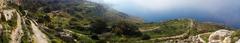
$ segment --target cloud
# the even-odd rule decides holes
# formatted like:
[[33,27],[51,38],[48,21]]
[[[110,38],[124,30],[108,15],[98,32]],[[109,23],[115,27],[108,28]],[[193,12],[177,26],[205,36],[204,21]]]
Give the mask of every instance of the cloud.
[[[131,8],[129,7],[135,6],[136,8],[136,5],[138,9],[150,10],[151,12],[151,10],[156,11],[156,10],[159,11],[164,11],[176,9],[182,8],[190,8],[197,9],[208,12],[209,13],[212,15],[217,16],[221,16],[227,14],[239,12],[239,11],[235,11],[238,10],[240,10],[240,0],[103,0],[104,3],[107,3],[112,5],[115,6],[120,7],[118,6],[122,7],[126,7]],[[226,14],[221,14],[224,13]],[[183,10],[185,9],[181,9]],[[240,14],[240,13],[237,13],[239,14]],[[129,6],[126,6],[127,5]]]
[[116,6],[119,6],[129,4],[143,8],[148,9],[164,9],[174,7],[178,5],[180,5],[178,1],[177,3],[177,0],[104,0],[105,3],[112,4]]
[[176,7],[183,6],[181,7],[186,6],[184,4],[188,3],[186,1],[172,0],[154,0],[142,1],[144,0],[140,1],[135,0],[131,2],[134,3],[134,4],[139,6],[140,7],[147,9],[154,10],[162,10],[171,9]]
[[233,1],[225,0],[103,0],[104,3],[112,4],[112,5],[116,6],[120,5],[118,6],[129,4],[137,6],[142,8],[154,10],[163,10],[175,8],[182,7],[192,7],[204,9],[209,9],[207,10],[212,11],[217,10],[222,8],[220,7],[222,7],[235,4],[240,4],[238,0],[231,0]]

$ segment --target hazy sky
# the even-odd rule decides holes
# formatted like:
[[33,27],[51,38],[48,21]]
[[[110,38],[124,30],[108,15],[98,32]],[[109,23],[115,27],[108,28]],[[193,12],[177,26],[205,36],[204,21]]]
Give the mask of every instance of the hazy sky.
[[126,13],[132,15],[144,18],[146,20],[154,21],[155,20],[161,20],[163,18],[175,18],[173,17],[180,18],[188,18],[188,17],[201,19],[205,19],[211,21],[211,20],[221,22],[228,24],[234,24],[239,26],[240,28],[240,0],[93,0],[93,1],[101,3],[104,3],[108,5],[113,8]]
[[205,9],[213,10],[217,10],[217,9],[225,7],[238,6],[240,5],[240,0],[93,0],[96,1],[109,4],[115,6],[115,7],[118,6],[124,6],[129,4],[132,5],[142,8],[153,10],[163,10],[179,7],[193,7],[200,8],[198,7]]

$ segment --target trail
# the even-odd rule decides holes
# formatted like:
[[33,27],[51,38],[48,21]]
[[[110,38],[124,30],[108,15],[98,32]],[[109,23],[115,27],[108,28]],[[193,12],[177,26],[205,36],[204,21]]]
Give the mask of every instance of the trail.
[[148,29],[140,29],[141,32],[143,32],[155,30],[161,28],[159,27],[154,27],[156,28]]
[[191,18],[190,20],[189,27],[191,30],[194,26],[194,22]]
[[[188,34],[190,30],[186,30],[188,31],[180,35],[172,36],[168,37],[164,37],[149,39],[152,40],[164,40],[173,39],[182,38],[188,35]],[[194,24],[193,20],[190,19],[189,27],[187,28],[192,29],[194,25]],[[154,30],[154,29],[153,28],[153,30]]]
[[30,21],[32,30],[33,34],[34,33],[32,37],[33,37],[34,41],[34,43],[48,43],[48,39],[49,40],[47,36],[42,32],[41,31],[36,25],[36,22],[32,21]]
[[[155,30],[161,28],[159,27],[154,27],[156,28],[148,29],[140,29],[141,32],[150,31]],[[188,26],[190,29],[193,28],[194,24],[193,20],[190,19],[189,26]]]
[[173,39],[182,38],[188,35],[188,32],[184,33],[180,35],[167,37],[163,37],[150,39],[151,40],[164,40]]
[[86,35],[78,33],[76,33],[70,30],[64,29],[64,31],[74,34],[75,34],[79,36],[86,36]]
[[206,32],[208,33],[197,34],[201,36],[203,35],[210,34],[214,33],[212,32]]
[[[163,37],[151,39],[149,40],[164,40],[175,39],[182,38],[188,35],[187,31],[186,33],[184,33],[180,35],[173,36],[167,37]],[[197,35],[199,40],[202,42],[206,42],[201,38],[202,35],[211,34],[213,32],[210,32],[206,33],[202,33]]]

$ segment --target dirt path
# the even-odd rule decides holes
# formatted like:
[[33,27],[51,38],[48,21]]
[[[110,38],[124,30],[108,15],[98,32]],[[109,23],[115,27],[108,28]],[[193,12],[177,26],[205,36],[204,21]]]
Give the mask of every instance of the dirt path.
[[[151,39],[149,40],[164,40],[173,39],[182,38],[188,35],[187,31],[186,33],[184,33],[180,35],[173,36],[167,37],[163,37]],[[208,33],[204,33],[197,35],[199,38],[197,38],[201,40],[199,41],[206,42],[200,37],[203,35],[207,34],[211,34],[213,32],[209,32]]]
[[197,34],[201,36],[203,35],[210,34],[214,33],[212,32],[206,32],[208,33]]
[[[172,36],[168,37],[164,37],[149,39],[152,40],[164,40],[173,39],[182,38],[188,35],[188,34],[190,30],[188,30],[188,31],[180,35]],[[190,20],[189,27],[191,30],[193,28],[194,24],[193,20]],[[155,29],[150,29],[153,30]]]
[[49,40],[47,36],[42,32],[41,31],[36,25],[36,22],[32,21],[30,21],[32,30],[33,34],[34,33],[32,37],[33,37],[34,41],[34,43],[48,43],[48,39]]
[[64,29],[64,31],[69,32],[73,34],[77,34],[79,36],[86,36],[86,35],[73,32],[73,31],[66,29]]
[[164,40],[173,39],[182,38],[188,35],[187,31],[186,33],[184,33],[180,35],[167,37],[163,37],[150,39],[151,40]]
[[194,22],[191,18],[190,20],[189,27],[191,30],[194,26]]
[[155,30],[161,27],[154,27],[156,28],[148,29],[140,29],[141,32],[143,32]]
[[[154,27],[156,28],[148,29],[140,29],[141,32],[150,31],[155,30],[161,27]],[[189,26],[187,27],[192,28],[193,28],[194,25],[194,21],[190,19]]]
[[12,10],[8,12],[14,12],[15,11],[17,16],[17,23],[15,29],[12,30],[10,37],[11,38],[10,43],[20,43],[20,40],[23,35],[23,32],[21,22],[21,17],[19,13],[17,12],[16,11],[16,10]]

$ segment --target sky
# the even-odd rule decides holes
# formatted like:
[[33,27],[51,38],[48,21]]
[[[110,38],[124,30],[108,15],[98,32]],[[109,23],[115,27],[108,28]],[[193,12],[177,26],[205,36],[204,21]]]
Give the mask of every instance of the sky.
[[128,7],[125,5],[132,5],[142,8],[153,10],[165,10],[177,7],[197,7],[195,8],[200,7],[206,9],[216,10],[220,8],[218,7],[226,7],[237,6],[235,5],[239,6],[240,5],[239,1],[240,3],[240,0],[92,0],[94,1],[104,3],[106,3],[113,6],[114,7]]
[[146,21],[151,21],[149,22],[155,21],[159,21],[168,19],[185,18],[189,18],[196,19],[202,21],[219,22],[227,25],[231,25],[238,26],[240,27],[240,0],[90,0],[92,1],[109,5],[110,7],[122,12],[127,13],[127,14],[143,18]]

